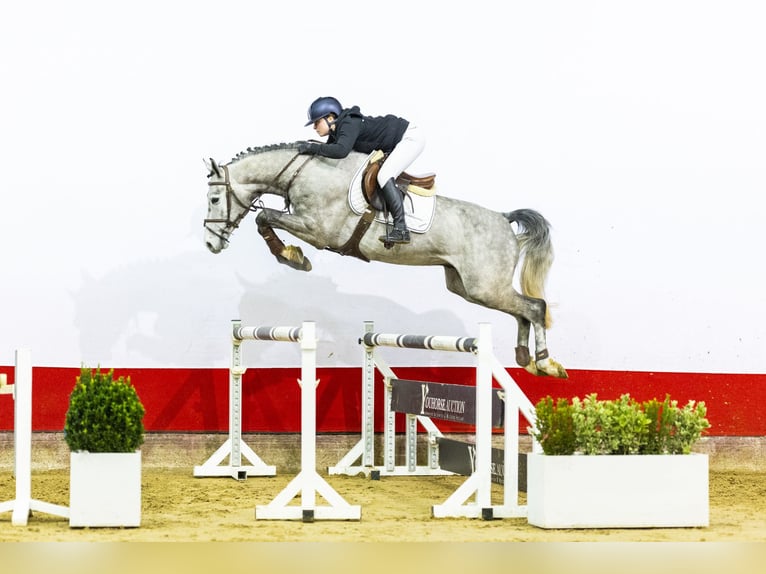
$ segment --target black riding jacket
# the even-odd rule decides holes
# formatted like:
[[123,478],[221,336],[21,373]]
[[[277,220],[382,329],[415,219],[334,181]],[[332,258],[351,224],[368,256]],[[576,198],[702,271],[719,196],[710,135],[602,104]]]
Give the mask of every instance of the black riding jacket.
[[330,131],[327,143],[319,144],[317,153],[322,156],[338,159],[346,157],[352,150],[364,153],[370,153],[379,149],[386,153],[391,152],[396,145],[400,142],[409,124],[408,120],[392,115],[371,117],[362,115],[357,105],[342,111],[334,123],[335,129]]

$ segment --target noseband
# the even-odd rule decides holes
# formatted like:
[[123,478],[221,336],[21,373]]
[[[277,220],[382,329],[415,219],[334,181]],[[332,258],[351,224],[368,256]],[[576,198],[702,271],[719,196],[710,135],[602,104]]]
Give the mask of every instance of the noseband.
[[[255,196],[249,204],[244,204],[234,192],[230,180],[228,165],[221,165],[224,175],[224,181],[209,181],[207,186],[225,186],[226,196],[226,218],[207,218],[202,221],[205,229],[226,243],[230,242],[229,237],[248,213],[258,211],[262,206],[257,203],[260,198],[260,193]],[[305,166],[314,156],[309,154],[306,159],[295,172],[289,181],[286,188],[286,201],[289,205],[289,199],[287,195],[293,183]],[[284,173],[301,154],[296,154],[276,175],[271,185],[273,187]],[[231,219],[232,200],[244,209],[235,219]],[[225,224],[220,232],[210,227],[209,224]]]

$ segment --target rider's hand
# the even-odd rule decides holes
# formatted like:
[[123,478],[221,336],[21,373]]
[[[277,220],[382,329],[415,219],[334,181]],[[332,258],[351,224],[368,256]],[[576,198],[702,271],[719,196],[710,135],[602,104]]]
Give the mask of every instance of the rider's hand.
[[317,154],[319,150],[319,144],[311,142],[306,142],[298,144],[298,154]]

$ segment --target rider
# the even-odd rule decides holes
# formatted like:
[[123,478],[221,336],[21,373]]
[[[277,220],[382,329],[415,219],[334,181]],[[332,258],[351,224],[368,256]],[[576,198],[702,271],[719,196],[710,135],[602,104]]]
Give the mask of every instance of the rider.
[[335,97],[320,97],[312,102],[308,110],[308,121],[305,126],[312,125],[320,137],[328,136],[327,143],[307,142],[299,144],[298,152],[304,154],[315,154],[331,158],[345,158],[352,150],[368,154],[379,149],[389,156],[378,172],[377,179],[380,186],[382,199],[394,222],[392,232],[379,238],[381,242],[403,244],[410,243],[410,235],[405,222],[402,194],[395,184],[396,179],[421,153],[425,144],[425,139],[418,128],[405,119],[392,115],[374,117],[362,115],[358,106],[344,109]]

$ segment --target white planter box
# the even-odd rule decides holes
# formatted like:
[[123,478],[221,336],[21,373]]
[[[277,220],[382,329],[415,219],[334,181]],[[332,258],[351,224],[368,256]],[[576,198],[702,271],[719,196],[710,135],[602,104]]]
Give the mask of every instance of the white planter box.
[[71,452],[70,457],[70,527],[140,527],[141,509],[141,451],[133,453],[103,453]]
[[527,506],[529,524],[544,528],[628,528],[659,527],[705,527],[709,525],[709,491],[708,456],[703,454],[677,455],[647,455],[549,456],[539,453],[532,453],[527,456]]

